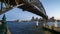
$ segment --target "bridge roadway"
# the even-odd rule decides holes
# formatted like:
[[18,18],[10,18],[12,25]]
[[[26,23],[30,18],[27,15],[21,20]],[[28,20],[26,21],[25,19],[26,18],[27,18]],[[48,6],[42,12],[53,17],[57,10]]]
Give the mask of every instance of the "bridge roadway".
[[[12,7],[16,8],[20,8],[24,10],[22,11],[28,11],[38,15],[44,17],[42,18],[48,19],[48,17],[44,8],[42,4],[39,0],[0,0],[1,5],[0,14],[0,15],[12,9],[14,8]],[[4,2],[6,7],[5,8],[4,6],[5,10],[1,7],[4,7],[2,6]]]

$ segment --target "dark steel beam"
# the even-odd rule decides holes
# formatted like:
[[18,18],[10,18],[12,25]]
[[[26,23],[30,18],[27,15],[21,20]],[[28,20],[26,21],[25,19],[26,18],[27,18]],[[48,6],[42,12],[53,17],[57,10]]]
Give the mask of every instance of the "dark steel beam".
[[[9,0],[9,4],[12,5],[14,7],[14,6],[17,6],[17,3],[20,4],[24,3],[26,5],[21,6],[17,8],[22,8],[24,10],[34,13],[40,16],[42,16],[44,18],[48,19],[47,15],[46,15],[46,12],[41,2],[39,2],[39,0],[34,0],[34,1],[32,0],[32,1],[28,2],[28,0]],[[41,9],[41,11],[38,10],[36,7],[34,7],[33,5],[37,6],[39,9]],[[5,0],[7,4],[8,3],[8,0]],[[4,0],[1,1],[4,2]],[[38,3],[39,5],[37,5]],[[43,9],[41,9],[41,8],[43,8]],[[40,7],[42,7],[40,8]],[[32,1],[33,1],[33,2]],[[37,1],[37,2],[36,2]],[[43,11],[42,10],[43,10]]]

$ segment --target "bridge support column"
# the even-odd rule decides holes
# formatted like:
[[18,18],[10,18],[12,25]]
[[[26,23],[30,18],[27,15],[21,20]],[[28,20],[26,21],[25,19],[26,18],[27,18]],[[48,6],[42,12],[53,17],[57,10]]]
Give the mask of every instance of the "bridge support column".
[[46,27],[46,19],[43,19],[43,27]]
[[38,27],[38,21],[36,21],[36,27]]
[[43,27],[45,27],[45,25],[47,24],[43,23]]
[[55,20],[54,27],[58,27],[58,22],[56,21]]

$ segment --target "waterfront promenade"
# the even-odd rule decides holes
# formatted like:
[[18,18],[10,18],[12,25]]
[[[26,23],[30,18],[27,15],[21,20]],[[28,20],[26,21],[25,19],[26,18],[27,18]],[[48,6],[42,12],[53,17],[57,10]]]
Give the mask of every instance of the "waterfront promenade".
[[[43,26],[44,29],[55,32],[60,34],[60,25],[59,27],[60,23],[59,25],[60,22],[55,22],[53,23],[52,21],[51,25],[47,25]],[[58,23],[58,24],[57,25],[57,23]]]
[[52,29],[47,27],[43,27],[43,29],[50,31],[55,32],[55,34],[60,34],[60,28],[56,28]]

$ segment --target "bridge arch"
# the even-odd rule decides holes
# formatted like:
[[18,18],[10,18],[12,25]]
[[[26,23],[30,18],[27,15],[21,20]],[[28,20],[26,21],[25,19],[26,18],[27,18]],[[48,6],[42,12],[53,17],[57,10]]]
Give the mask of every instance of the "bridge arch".
[[[7,6],[9,7],[5,9],[7,10],[3,11],[2,10],[4,9],[0,10],[0,14],[2,14],[10,10],[14,7],[21,8],[24,10],[31,12],[43,17],[43,18],[48,19],[48,17],[44,8],[42,4],[39,0],[17,0],[19,1],[15,0],[1,0],[0,2],[3,2],[7,5],[5,6]],[[1,4],[1,9],[2,7],[2,3]],[[12,7],[11,8],[11,6],[12,6]]]

